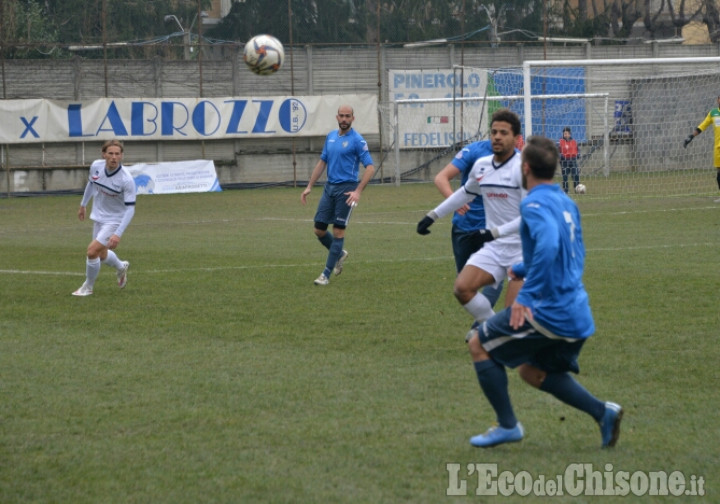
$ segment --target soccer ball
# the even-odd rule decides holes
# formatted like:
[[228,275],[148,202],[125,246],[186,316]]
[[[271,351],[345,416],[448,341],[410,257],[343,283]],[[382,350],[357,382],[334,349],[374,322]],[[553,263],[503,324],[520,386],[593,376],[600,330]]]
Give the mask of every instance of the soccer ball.
[[243,57],[244,61],[251,71],[259,75],[269,75],[274,73],[280,69],[284,61],[284,50],[283,46],[279,40],[271,35],[262,34],[252,37],[246,44],[244,50]]
[[575,192],[578,194],[585,194],[587,190],[585,185],[581,183],[582,184],[578,184],[575,188]]

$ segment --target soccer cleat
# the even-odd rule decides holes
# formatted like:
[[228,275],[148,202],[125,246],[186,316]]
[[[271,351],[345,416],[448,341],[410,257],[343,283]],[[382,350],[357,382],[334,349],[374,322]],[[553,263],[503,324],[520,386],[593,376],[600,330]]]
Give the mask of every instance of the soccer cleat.
[[524,436],[524,430],[521,424],[518,422],[515,427],[509,429],[498,426],[494,426],[488,429],[485,433],[474,436],[470,438],[470,444],[476,447],[484,447],[482,448],[492,447],[501,444],[521,441]]
[[614,447],[620,435],[620,423],[623,416],[623,412],[622,408],[619,404],[611,402],[605,402],[605,412],[602,419],[599,423],[602,439],[602,447]]
[[87,287],[85,283],[83,283],[83,285],[78,289],[71,294],[74,296],[82,296],[80,297],[88,296],[93,294],[93,289],[88,287]]
[[343,265],[348,256],[349,255],[347,250],[343,250],[341,255],[339,259],[337,261],[333,269],[333,274],[337,276],[341,274],[343,270]]
[[127,275],[130,264],[128,261],[122,261],[122,268],[118,270],[117,275],[118,286],[122,289],[126,286],[127,282]]
[[314,280],[314,284],[316,285],[325,286],[329,284],[329,279],[323,274],[321,274],[318,278]]

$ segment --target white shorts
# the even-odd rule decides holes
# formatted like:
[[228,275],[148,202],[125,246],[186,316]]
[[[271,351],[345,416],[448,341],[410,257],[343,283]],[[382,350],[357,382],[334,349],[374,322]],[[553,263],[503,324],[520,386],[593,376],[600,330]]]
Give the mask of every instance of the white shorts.
[[492,275],[495,281],[495,287],[501,284],[507,276],[507,270],[513,265],[522,261],[522,250],[520,244],[505,244],[493,241],[485,244],[483,247],[470,256],[466,264],[482,269]]
[[104,223],[94,222],[93,231],[93,238],[106,247],[108,246],[109,240],[110,238],[115,232],[119,226],[119,223]]

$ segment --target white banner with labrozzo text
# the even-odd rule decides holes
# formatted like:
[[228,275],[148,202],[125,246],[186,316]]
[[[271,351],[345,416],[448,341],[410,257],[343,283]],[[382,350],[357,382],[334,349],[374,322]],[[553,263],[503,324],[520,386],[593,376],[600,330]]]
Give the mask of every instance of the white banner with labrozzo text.
[[353,107],[355,116],[354,128],[363,134],[377,134],[379,130],[377,112],[377,96],[368,94],[347,95],[201,98],[105,98],[83,101],[62,101],[42,99],[12,100],[0,100],[0,143],[5,144],[51,142],[100,141],[115,139],[129,141],[154,140],[206,140],[256,138],[325,136],[328,131],[337,127],[335,118],[339,107],[346,104]]

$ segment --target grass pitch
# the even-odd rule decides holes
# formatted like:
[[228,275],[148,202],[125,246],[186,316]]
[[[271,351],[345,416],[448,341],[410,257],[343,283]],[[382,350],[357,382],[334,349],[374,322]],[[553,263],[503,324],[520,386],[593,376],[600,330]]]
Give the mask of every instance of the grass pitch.
[[[601,451],[599,430],[590,418],[527,386],[510,370],[510,388],[517,414],[527,430],[524,442],[485,450],[471,448],[467,438],[485,430],[495,419],[477,384],[463,340],[470,319],[452,297],[453,266],[449,218],[435,224],[426,238],[415,234],[416,222],[441,200],[433,185],[369,186],[355,213],[345,242],[350,255],[342,275],[323,288],[311,283],[323,268],[326,252],[312,235],[312,217],[322,188],[315,188],[306,207],[300,204],[300,189],[279,188],[218,193],[140,197],[135,218],[120,245],[118,256],[131,262],[127,289],[119,291],[113,270],[103,267],[92,297],[76,298],[69,294],[84,281],[84,251],[92,228],[75,218],[80,196],[0,199],[0,502],[117,503],[240,503],[388,503],[487,502],[493,498],[475,496],[479,479],[467,466],[493,463],[501,471],[555,479],[573,464],[588,464],[602,473],[679,471],[689,480],[703,478],[706,499],[720,500],[717,406],[720,396],[716,386],[720,319],[716,265],[720,238],[720,207],[707,198],[580,199],[587,250],[586,277],[598,331],[582,351],[580,381],[600,398],[620,402],[626,411],[617,448]],[[564,494],[553,502],[627,502],[627,498]],[[466,497],[448,497],[460,482],[466,483]],[[528,502],[516,492],[502,502]],[[459,467],[459,482],[452,482],[450,467]],[[645,503],[663,499],[645,495]]]

